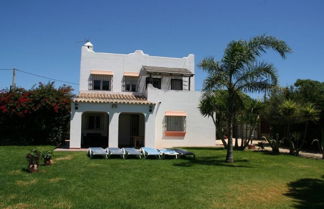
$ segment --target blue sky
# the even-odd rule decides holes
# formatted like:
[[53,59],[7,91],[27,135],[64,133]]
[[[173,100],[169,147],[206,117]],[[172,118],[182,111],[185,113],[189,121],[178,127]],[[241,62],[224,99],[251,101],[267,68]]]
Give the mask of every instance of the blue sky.
[[[284,86],[293,84],[297,78],[324,81],[324,0],[244,0],[211,1],[141,0],[136,1],[130,0],[109,1],[103,0],[75,1],[45,0],[33,1],[1,0],[0,5],[0,68],[10,68],[15,67],[22,70],[76,83],[79,81],[80,48],[83,40],[90,39],[94,45],[96,51],[118,53],[129,53],[141,48],[146,54],[160,56],[183,57],[190,53],[195,54],[197,65],[203,57],[213,56],[217,59],[221,59],[225,47],[231,40],[246,39],[262,34],[273,35],[287,42],[294,52],[288,56],[286,60],[282,60],[278,55],[270,52],[261,59],[273,63],[277,68],[280,79],[280,84]],[[38,81],[46,82],[46,80],[17,72],[17,84],[22,87],[29,88]],[[0,89],[7,88],[11,81],[11,71],[0,71]],[[200,90],[206,74],[196,66],[196,89]]]

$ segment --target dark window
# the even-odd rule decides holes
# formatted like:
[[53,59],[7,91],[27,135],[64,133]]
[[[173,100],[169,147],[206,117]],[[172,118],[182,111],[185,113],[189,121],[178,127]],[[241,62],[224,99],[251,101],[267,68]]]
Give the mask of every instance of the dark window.
[[93,90],[101,90],[101,80],[94,80],[93,83]]
[[93,80],[93,90],[101,90],[110,91],[110,81],[108,80]]
[[131,91],[131,85],[130,84],[126,84],[126,86],[125,90],[127,91]]
[[132,92],[136,92],[136,84],[132,84],[131,86],[131,90]]
[[94,129],[94,125],[95,117],[93,116],[89,116],[88,119],[88,129]]
[[88,121],[87,128],[90,129],[100,129],[100,116],[90,116],[88,117]]
[[96,117],[96,129],[100,129],[101,125],[100,127],[100,116],[96,116],[95,119]]
[[137,82],[138,82],[138,78],[128,77],[124,77],[124,91],[132,92],[136,92]]
[[171,79],[171,90],[183,90],[183,83],[182,79]]
[[128,91],[132,92],[136,92],[136,84],[126,84],[125,90]]
[[110,90],[110,82],[106,80],[103,80],[102,83],[102,90]]
[[154,87],[160,89],[161,89],[161,78],[155,78],[147,77],[146,80],[146,88],[147,86],[150,82],[153,86]]
[[185,117],[181,116],[166,116],[166,130],[169,131],[185,131]]

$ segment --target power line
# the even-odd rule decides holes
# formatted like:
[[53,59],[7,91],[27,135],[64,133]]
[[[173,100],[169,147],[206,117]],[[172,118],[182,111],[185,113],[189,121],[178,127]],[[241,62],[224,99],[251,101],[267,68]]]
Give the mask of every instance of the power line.
[[69,84],[74,85],[78,85],[80,84],[68,81],[57,79],[41,75],[33,73],[18,69],[1,69],[0,70],[10,70],[14,71],[15,70],[15,71],[23,73],[37,77],[50,80],[55,81],[56,81]]
[[67,83],[73,85],[78,85],[80,84],[68,81],[58,79],[52,78],[45,76],[33,73],[32,73],[18,69],[15,69],[19,72],[20,72],[31,75],[42,78],[46,79],[60,82],[65,83]]

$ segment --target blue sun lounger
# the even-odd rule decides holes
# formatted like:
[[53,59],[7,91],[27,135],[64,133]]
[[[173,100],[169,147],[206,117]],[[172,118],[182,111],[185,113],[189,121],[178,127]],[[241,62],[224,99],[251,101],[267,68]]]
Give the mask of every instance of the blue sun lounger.
[[92,158],[94,156],[105,156],[106,159],[108,155],[108,154],[106,150],[100,147],[89,147],[88,152],[89,157]]
[[143,154],[144,158],[147,158],[149,156],[155,156],[159,158],[160,159],[161,159],[161,155],[162,155],[158,149],[147,147],[143,147],[142,146],[141,151]]
[[136,156],[141,159],[142,153],[138,150],[134,148],[122,148],[123,152],[123,157],[124,159],[128,157],[129,156]]
[[195,154],[192,152],[187,151],[187,150],[175,148],[176,149],[172,149],[177,152],[178,152],[180,156],[184,157],[188,156],[192,156],[193,159],[195,159]]
[[123,157],[124,154],[122,149],[115,147],[117,148],[108,148],[106,149],[108,154],[108,157],[113,156],[117,156],[115,155],[122,157],[123,159],[124,155]]
[[175,156],[176,160],[178,157],[179,153],[172,149],[161,149],[158,151],[160,151],[163,157],[168,156]]

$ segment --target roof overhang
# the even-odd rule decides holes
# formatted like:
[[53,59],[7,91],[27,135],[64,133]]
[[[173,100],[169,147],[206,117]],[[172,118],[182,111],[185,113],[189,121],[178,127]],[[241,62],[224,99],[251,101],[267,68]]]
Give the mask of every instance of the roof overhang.
[[185,68],[172,68],[166,67],[148,66],[143,66],[142,69],[144,69],[147,73],[152,74],[161,74],[178,75],[190,77],[194,75],[191,71]]
[[182,111],[166,111],[165,114],[165,116],[180,116],[184,117],[187,116],[187,113]]
[[91,92],[87,93],[81,93],[73,99],[74,102],[85,103],[102,103],[123,104],[134,104],[149,105],[153,105],[156,103],[151,102],[146,99],[146,97],[132,94],[120,94],[112,93],[94,92]]
[[103,75],[112,76],[113,74],[113,72],[111,71],[97,70],[90,70],[90,74],[93,75]]
[[126,77],[139,77],[139,73],[137,72],[124,72],[123,76],[124,75]]

